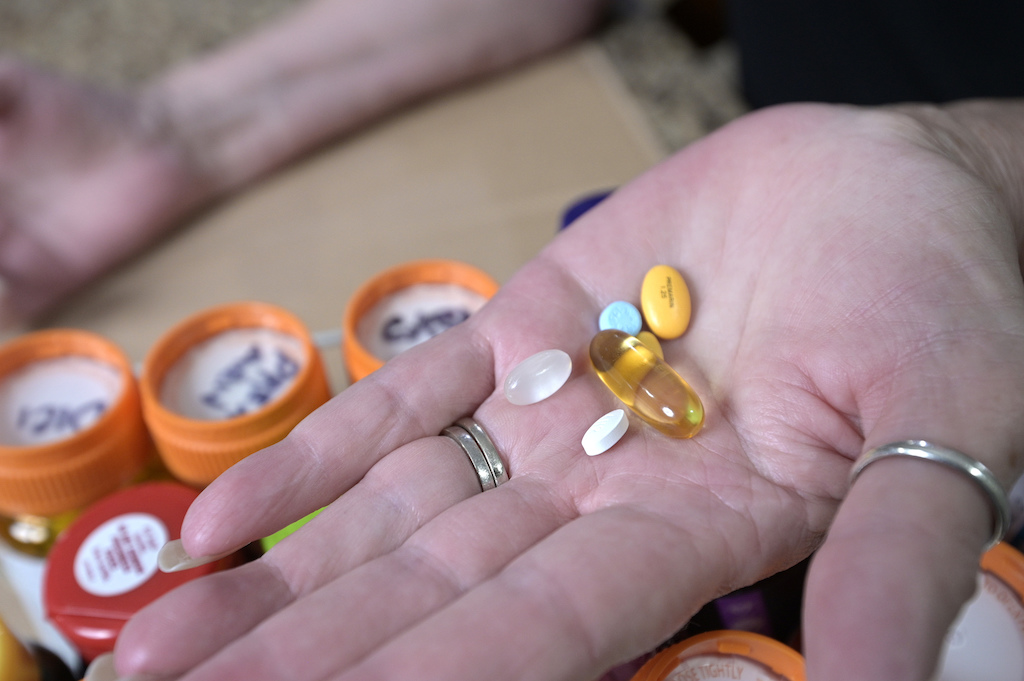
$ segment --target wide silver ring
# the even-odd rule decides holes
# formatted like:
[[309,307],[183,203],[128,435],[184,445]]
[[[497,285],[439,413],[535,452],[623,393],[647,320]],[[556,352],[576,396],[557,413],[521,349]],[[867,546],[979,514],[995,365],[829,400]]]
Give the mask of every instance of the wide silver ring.
[[463,449],[470,461],[477,475],[482,491],[492,489],[503,483],[508,481],[509,477],[504,463],[493,442],[481,425],[472,418],[466,417],[459,420],[454,424],[444,429],[441,434],[455,441]]
[[966,475],[978,485],[989,500],[993,514],[993,534],[984,550],[988,550],[1003,540],[1011,521],[1011,511],[1007,495],[989,468],[982,463],[958,451],[935,445],[923,440],[908,440],[884,445],[865,452],[855,463],[851,471],[849,481],[851,486],[867,466],[881,459],[896,456],[908,456],[941,464]]
[[477,476],[482,492],[496,487],[495,481],[491,468],[476,441],[464,428],[453,425],[444,429],[441,434],[453,440],[461,447],[468,457]]
[[457,421],[455,425],[464,428],[473,438],[480,448],[490,467],[496,486],[508,481],[509,477],[503,461],[494,443],[480,424],[472,418],[466,417]]

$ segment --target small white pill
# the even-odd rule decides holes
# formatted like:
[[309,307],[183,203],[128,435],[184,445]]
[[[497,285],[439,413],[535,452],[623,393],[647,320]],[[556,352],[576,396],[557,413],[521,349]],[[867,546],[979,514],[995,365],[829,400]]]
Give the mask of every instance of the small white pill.
[[587,430],[582,439],[582,445],[587,455],[594,456],[605,452],[617,443],[628,429],[628,419],[623,409],[617,409],[601,417]]
[[516,405],[530,405],[543,400],[555,393],[568,379],[572,370],[572,360],[566,352],[558,349],[552,349],[539,352],[529,357],[514,368],[508,375],[504,384],[504,393],[509,402]]

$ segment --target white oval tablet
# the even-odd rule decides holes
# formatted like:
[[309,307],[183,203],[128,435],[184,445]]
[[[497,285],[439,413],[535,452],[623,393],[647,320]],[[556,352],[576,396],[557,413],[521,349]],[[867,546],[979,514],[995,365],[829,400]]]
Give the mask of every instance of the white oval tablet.
[[617,443],[628,429],[628,419],[623,409],[617,409],[601,417],[587,430],[582,439],[582,445],[587,455],[594,456],[605,452]]
[[571,375],[572,367],[571,357],[565,352],[558,349],[552,349],[539,352],[525,359],[510,372],[504,384],[504,394],[510,403],[521,406],[537,403],[549,397],[562,387]]

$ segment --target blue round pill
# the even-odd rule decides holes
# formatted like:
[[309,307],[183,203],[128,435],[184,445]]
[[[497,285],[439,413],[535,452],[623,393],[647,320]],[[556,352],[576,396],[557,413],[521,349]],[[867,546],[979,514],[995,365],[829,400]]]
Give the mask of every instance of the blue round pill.
[[617,301],[608,305],[601,313],[599,319],[599,326],[600,330],[616,329],[634,336],[642,330],[642,316],[637,307],[626,301]]

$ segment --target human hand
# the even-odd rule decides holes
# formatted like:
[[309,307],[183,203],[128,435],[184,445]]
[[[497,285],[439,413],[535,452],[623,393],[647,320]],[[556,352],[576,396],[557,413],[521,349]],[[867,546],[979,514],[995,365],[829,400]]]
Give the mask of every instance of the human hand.
[[5,287],[0,303],[0,329],[38,317],[79,287],[135,253],[195,211],[311,151],[409,103],[540,56],[586,34],[604,16],[604,0],[576,0],[553,3],[542,0],[459,0],[443,7],[430,0],[402,0],[380,4],[329,0],[305,3],[260,30],[157,73],[132,92],[93,87],[0,55],[0,275]]
[[[708,137],[619,191],[563,233],[468,321],[395,359],[312,414],[284,442],[253,455],[217,479],[193,505],[182,532],[191,555],[210,555],[245,544],[325,504],[330,506],[311,523],[254,563],[190,583],[137,615],[121,634],[116,653],[120,673],[203,679],[589,679],[671,636],[704,602],[798,562],[825,541],[811,569],[804,633],[810,680],[927,680],[942,637],[975,582],[978,554],[991,529],[987,501],[969,481],[940,467],[903,459],[872,465],[846,495],[850,462],[869,447],[923,437],[985,461],[1006,488],[1020,471],[1024,311],[1017,239],[1008,199],[902,114],[802,105],[756,113]],[[684,273],[694,298],[694,317],[685,336],[663,344],[667,359],[700,393],[708,415],[704,430],[691,440],[669,440],[634,417],[624,440],[600,457],[586,458],[578,441],[591,422],[618,404],[589,368],[587,349],[600,309],[611,300],[636,297],[646,269],[665,262]],[[510,369],[536,351],[564,348],[575,360],[572,378],[557,394],[533,406],[512,406],[500,388]],[[512,480],[482,495],[464,453],[439,431],[469,413],[487,429],[507,463]]]
[[0,327],[28,321],[51,308],[67,295],[151,241],[206,199],[199,175],[154,106],[142,96],[86,85],[11,59],[0,59],[0,279],[4,286],[0,307]]

